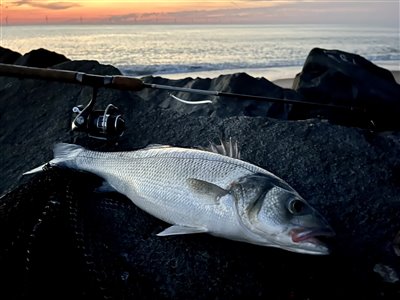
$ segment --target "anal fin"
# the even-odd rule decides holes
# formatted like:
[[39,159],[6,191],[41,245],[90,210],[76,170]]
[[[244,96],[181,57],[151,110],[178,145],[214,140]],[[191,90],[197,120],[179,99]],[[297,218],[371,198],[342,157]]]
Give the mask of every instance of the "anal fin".
[[169,227],[157,234],[157,236],[165,236],[178,235],[191,234],[200,233],[204,233],[208,231],[206,228],[202,227],[194,227],[179,225],[173,225]]
[[117,190],[110,184],[106,181],[103,181],[101,186],[97,187],[95,190],[95,192],[102,193],[113,192],[117,192]]

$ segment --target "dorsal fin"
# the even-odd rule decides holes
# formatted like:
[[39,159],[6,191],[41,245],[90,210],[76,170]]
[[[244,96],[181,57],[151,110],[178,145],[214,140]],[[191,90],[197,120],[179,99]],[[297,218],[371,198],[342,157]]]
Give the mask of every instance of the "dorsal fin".
[[172,147],[170,145],[154,144],[150,144],[143,148],[145,150],[155,149],[164,148],[168,148]]
[[217,145],[215,144],[210,142],[210,144],[209,148],[205,149],[205,150],[223,155],[233,158],[240,159],[240,152],[237,141],[233,141],[232,138],[229,138],[229,141],[224,141],[220,140],[221,145]]
[[[220,139],[220,145],[210,142],[210,144],[208,148],[206,148],[200,147],[201,150],[207,151],[227,156],[233,158],[240,159],[240,152],[238,144],[236,140],[234,142],[231,137],[230,139],[229,137],[229,141],[224,141]],[[173,147],[169,145],[155,144],[150,144],[144,148],[142,149],[145,150],[156,149],[165,148],[169,148]]]

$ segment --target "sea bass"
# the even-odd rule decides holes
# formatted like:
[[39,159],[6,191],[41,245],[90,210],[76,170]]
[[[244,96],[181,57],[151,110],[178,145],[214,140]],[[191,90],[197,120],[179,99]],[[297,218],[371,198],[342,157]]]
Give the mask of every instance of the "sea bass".
[[[157,235],[164,236],[199,233],[208,233],[215,236],[265,246],[276,247],[294,252],[323,255],[329,253],[328,248],[316,237],[333,235],[333,231],[321,215],[313,208],[291,187],[283,180],[262,168],[239,159],[237,144],[227,143],[212,147],[212,151],[156,145],[149,146],[140,150],[125,152],[98,152],[88,150],[78,145],[61,143],[54,147],[54,158],[49,163],[57,166],[71,168],[92,173],[101,177],[115,190],[131,199],[133,203],[148,213],[172,225]],[[43,170],[39,167],[24,174],[29,174]]]

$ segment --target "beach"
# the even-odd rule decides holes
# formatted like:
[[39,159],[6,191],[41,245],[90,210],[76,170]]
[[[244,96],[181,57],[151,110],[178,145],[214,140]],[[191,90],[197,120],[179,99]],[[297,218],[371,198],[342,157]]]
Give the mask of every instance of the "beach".
[[[280,78],[282,79],[278,79],[271,81],[275,84],[283,88],[287,88],[291,89],[293,86],[294,78]],[[391,71],[392,74],[397,83],[400,84],[400,72],[398,71]]]

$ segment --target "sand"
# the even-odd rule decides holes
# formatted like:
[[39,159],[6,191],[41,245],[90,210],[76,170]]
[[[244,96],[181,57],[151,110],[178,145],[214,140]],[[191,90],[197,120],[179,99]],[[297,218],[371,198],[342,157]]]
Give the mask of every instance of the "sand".
[[400,84],[400,71],[391,71],[397,83]]
[[[283,88],[287,88],[291,89],[293,85],[294,78],[283,78],[285,79],[281,79],[273,80],[272,82],[277,85]],[[397,83],[400,84],[400,71],[391,71]]]
[[287,79],[278,79],[273,81],[273,83],[283,88],[287,88],[290,89],[292,88],[294,79],[290,78],[285,78]]

